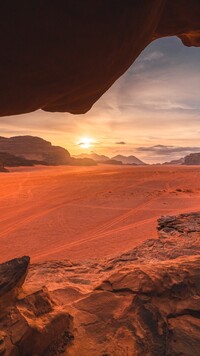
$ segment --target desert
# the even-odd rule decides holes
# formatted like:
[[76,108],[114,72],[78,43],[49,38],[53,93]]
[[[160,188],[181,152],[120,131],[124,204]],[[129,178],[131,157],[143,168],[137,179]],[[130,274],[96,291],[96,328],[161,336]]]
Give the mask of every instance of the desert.
[[1,2],[0,109],[0,356],[200,356],[200,186],[199,103],[200,81],[199,67],[200,57],[200,1],[196,0],[91,1],[69,0],[57,2]]
[[124,252],[131,249],[147,239],[156,237],[156,229],[157,219],[162,215],[174,215],[185,212],[198,211],[200,204],[200,171],[198,166],[184,166],[168,167],[156,166],[132,167],[99,165],[94,167],[71,167],[67,166],[51,167],[25,167],[9,168],[13,172],[0,174],[1,193],[0,198],[0,214],[1,262],[28,254],[32,262],[59,259],[79,259],[98,258]]

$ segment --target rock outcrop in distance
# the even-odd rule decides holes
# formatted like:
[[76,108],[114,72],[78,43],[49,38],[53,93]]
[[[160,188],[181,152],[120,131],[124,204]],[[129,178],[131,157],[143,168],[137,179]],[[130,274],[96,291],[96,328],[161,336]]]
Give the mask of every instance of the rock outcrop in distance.
[[77,159],[78,158],[87,158],[92,159],[97,162],[100,163],[105,162],[103,161],[108,161],[110,158],[108,156],[104,155],[100,155],[94,152],[90,153],[82,153],[78,155],[74,155],[73,157]]
[[26,166],[43,165],[47,165],[47,163],[43,161],[31,160],[25,158],[20,156],[16,156],[12,154],[5,152],[1,152],[0,150],[0,160],[2,163],[4,167],[13,167],[22,166]]
[[103,161],[102,163],[110,165],[122,165],[124,164],[120,161],[115,159],[110,159],[106,161]]
[[162,163],[162,165],[181,165],[185,164],[185,158],[179,158],[181,159],[173,160],[166,162]]
[[33,0],[29,0],[27,9],[27,3],[22,1],[11,4],[10,2],[4,1],[1,7],[0,19],[2,36],[0,38],[1,55],[0,60],[0,93],[0,116],[22,114],[40,109],[53,112],[67,112],[78,114],[87,112],[92,106],[130,66],[149,43],[158,38],[177,35],[186,46],[200,46],[200,0],[151,0],[135,1],[111,0],[107,2],[86,0],[66,0],[52,3],[44,1],[37,3]]
[[129,165],[146,165],[146,163],[145,163],[136,157],[132,155],[128,156],[121,155],[117,155],[113,157],[109,158],[109,157],[104,155],[100,155],[94,152],[89,154],[87,153],[83,153],[79,155],[76,155],[73,157],[78,158],[88,158],[92,159],[97,162],[100,163],[122,165],[120,164]]
[[17,136],[15,137],[6,138],[4,137],[0,137],[0,159],[4,164],[6,166],[32,166],[37,164],[50,165],[93,165],[97,164],[92,160],[82,159],[77,160],[71,157],[70,153],[64,147],[54,146],[49,142],[39,137],[29,136]]
[[5,152],[9,153],[13,155],[22,157],[28,160],[34,160],[46,162],[46,164],[52,165],[63,164],[68,164],[70,160],[70,153],[65,149],[61,147],[54,146],[49,142],[39,137],[29,136],[17,136],[9,138],[0,137],[0,152]]
[[0,172],[4,172],[4,173],[9,171],[5,168],[4,163],[4,162],[0,160]]
[[175,216],[161,217],[158,221],[158,239],[151,239],[130,251],[121,255],[99,260],[78,261],[74,262],[68,260],[47,262],[30,265],[28,256],[13,260],[0,265],[0,306],[1,310],[0,329],[0,353],[7,355],[23,355],[34,354],[41,355],[96,356],[143,355],[162,356],[166,355],[199,356],[200,345],[200,212]]
[[191,154],[186,156],[184,160],[184,164],[189,165],[200,165],[200,153],[191,153]]
[[130,165],[146,165],[146,163],[145,163],[136,157],[132,155],[129,156],[117,155],[111,158],[112,159],[117,160],[122,162],[123,164]]

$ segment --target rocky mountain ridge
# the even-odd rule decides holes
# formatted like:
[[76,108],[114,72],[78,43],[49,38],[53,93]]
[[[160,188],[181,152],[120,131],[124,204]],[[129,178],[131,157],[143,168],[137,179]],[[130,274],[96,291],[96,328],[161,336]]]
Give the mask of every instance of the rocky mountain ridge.
[[87,153],[83,153],[79,155],[74,155],[75,158],[90,158],[94,160],[98,163],[115,164],[117,164],[122,165],[120,164],[129,165],[146,165],[146,163],[145,163],[136,157],[132,155],[128,156],[120,155],[114,156],[110,158],[110,157],[103,155],[96,154],[95,152],[89,154]]
[[49,142],[39,137],[29,136],[17,136],[15,137],[6,138],[4,137],[0,137],[0,160],[2,165],[7,166],[31,166],[39,164],[46,165],[68,165],[87,166],[96,165],[96,162],[93,160],[88,158],[76,159],[72,157],[69,152],[65,148],[58,146],[54,146]]

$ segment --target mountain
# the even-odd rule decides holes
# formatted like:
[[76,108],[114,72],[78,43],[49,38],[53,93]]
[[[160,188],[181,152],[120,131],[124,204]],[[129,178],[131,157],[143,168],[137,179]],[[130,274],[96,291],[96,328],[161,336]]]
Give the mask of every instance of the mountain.
[[132,155],[128,156],[118,155],[115,156],[110,159],[120,161],[124,164],[129,165],[129,164],[132,165],[146,165],[146,163],[145,163],[136,157]]
[[108,161],[110,158],[107,156],[103,155],[99,155],[94,152],[93,152],[89,154],[87,153],[83,153],[78,155],[74,155],[75,158],[87,158],[92,159],[97,162],[101,162]]
[[120,161],[112,159],[110,159],[108,160],[103,162],[104,164],[117,165],[122,165],[124,164]]
[[185,157],[184,164],[189,165],[200,165],[200,153],[192,153],[190,154]]
[[[0,152],[5,154],[6,153],[14,156],[13,157],[9,156],[4,156],[5,166],[11,165],[11,166],[43,164],[48,165],[82,165],[80,166],[89,165],[96,165],[95,161],[91,159],[78,159],[72,158],[69,152],[65,148],[58,146],[53,146],[50,142],[43,139],[39,137],[29,136],[16,136],[11,138],[0,137]],[[10,164],[7,164],[9,160]]]
[[36,164],[44,164],[46,163],[42,161],[30,160],[29,160],[23,157],[17,156],[14,155],[6,152],[0,152],[0,162],[2,163],[3,167],[9,167],[26,166],[33,166]]
[[185,158],[184,157],[177,160],[173,160],[168,162],[164,162],[163,165],[180,165],[184,164]]
[[86,158],[77,158],[71,157],[70,161],[70,165],[77,166],[96,166],[97,164],[98,163],[94,160],[90,158],[84,157]]
[[132,155],[127,157],[122,155],[118,155],[111,158],[108,157],[108,156],[96,154],[97,153],[93,152],[89,154],[87,153],[83,153],[79,155],[76,155],[73,157],[78,158],[89,158],[94,160],[99,163],[112,164],[120,165],[122,164],[129,165],[146,165],[145,163],[140,160],[136,157]]
[[68,151],[63,148],[58,146],[54,146],[49,142],[39,137],[29,136],[17,136],[15,137],[6,138],[4,137],[0,137],[0,152],[6,152],[12,154],[16,156],[20,156],[30,160],[44,161],[49,165],[58,165],[69,164],[70,160],[70,155]]

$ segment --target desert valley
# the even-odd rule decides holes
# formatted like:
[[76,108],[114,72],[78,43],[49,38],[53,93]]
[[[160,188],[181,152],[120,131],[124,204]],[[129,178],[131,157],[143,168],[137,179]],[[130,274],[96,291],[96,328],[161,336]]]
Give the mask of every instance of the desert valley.
[[[44,166],[28,167],[9,167],[10,173],[0,173],[1,194],[0,199],[0,214],[1,262],[28,254],[33,262],[57,259],[81,259],[96,258],[118,254],[131,249],[147,239],[156,237],[156,231],[157,219],[162,215],[174,215],[190,211],[194,212],[199,210],[200,204],[200,170],[198,166],[145,166],[141,167],[127,166],[110,166],[101,164],[94,167],[83,167],[61,166],[48,167]],[[13,241],[15,245],[13,250]]]

